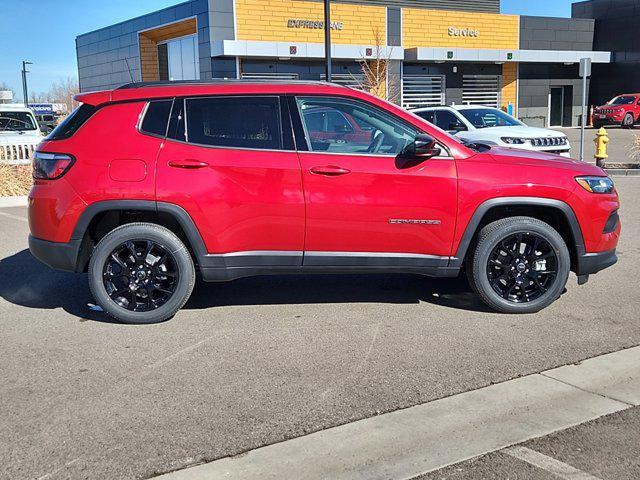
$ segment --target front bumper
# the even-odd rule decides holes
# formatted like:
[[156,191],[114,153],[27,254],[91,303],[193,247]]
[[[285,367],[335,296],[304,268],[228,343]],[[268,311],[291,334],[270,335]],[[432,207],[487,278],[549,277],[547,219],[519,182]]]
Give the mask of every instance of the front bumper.
[[577,258],[576,273],[578,276],[594,274],[615,264],[618,260],[615,249],[603,252],[580,254]]
[[36,238],[29,234],[28,242],[29,249],[33,256],[45,264],[54,269],[75,272],[77,266],[81,240],[72,240],[67,243],[52,242]]
[[598,114],[594,114],[593,121],[604,125],[619,125],[622,121],[624,117],[624,114],[614,116],[610,114],[604,115]]

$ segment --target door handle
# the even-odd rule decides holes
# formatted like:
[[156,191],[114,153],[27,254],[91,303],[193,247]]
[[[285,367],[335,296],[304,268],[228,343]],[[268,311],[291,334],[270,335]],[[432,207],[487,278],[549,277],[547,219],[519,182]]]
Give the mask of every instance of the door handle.
[[168,162],[169,167],[188,169],[197,169],[207,167],[209,164],[206,162],[193,159],[183,159],[179,160],[172,160]]
[[311,168],[310,171],[313,174],[328,176],[337,176],[344,175],[350,173],[350,170],[338,166],[332,165],[325,166],[316,166]]

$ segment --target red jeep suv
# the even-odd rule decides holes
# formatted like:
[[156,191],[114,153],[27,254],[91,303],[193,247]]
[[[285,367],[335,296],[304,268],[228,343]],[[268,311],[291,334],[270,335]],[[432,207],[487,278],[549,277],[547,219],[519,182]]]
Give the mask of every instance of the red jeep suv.
[[363,92],[326,83],[302,82],[271,83],[227,81],[207,83],[130,84],[114,90],[78,95],[81,106],[40,145],[34,159],[34,185],[29,197],[30,251],[51,268],[88,273],[90,288],[98,304],[119,321],[149,324],[171,318],[188,300],[198,273],[204,281],[226,281],[254,275],[300,273],[407,273],[455,278],[464,268],[474,291],[494,310],[513,313],[536,312],[554,302],[562,293],[571,269],[580,281],[616,262],[616,246],[621,228],[618,216],[619,200],[612,182],[600,168],[554,155],[503,148],[467,146],[410,112]]
[[625,94],[614,98],[606,104],[595,108],[593,118],[593,124],[595,128],[599,128],[605,125],[619,125],[623,128],[633,128],[634,124],[640,120],[640,94]]

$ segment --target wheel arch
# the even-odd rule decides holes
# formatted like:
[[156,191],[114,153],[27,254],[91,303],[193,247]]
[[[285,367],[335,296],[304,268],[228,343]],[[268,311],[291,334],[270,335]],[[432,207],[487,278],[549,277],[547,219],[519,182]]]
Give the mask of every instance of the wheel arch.
[[195,262],[199,264],[198,259],[206,255],[206,248],[203,240],[195,224],[189,215],[181,206],[169,203],[141,200],[107,200],[93,203],[86,208],[78,220],[72,234],[71,240],[80,242],[79,250],[76,265],[76,271],[86,271],[93,247],[104,235],[117,226],[127,223],[143,221],[164,226],[178,236],[187,246]]
[[458,246],[455,256],[451,258],[450,267],[462,267],[468,254],[473,250],[473,245],[479,232],[485,225],[501,218],[524,215],[539,219],[551,224],[563,237],[571,254],[572,269],[575,268],[578,256],[585,254],[584,241],[580,225],[574,212],[568,204],[560,200],[534,197],[501,197],[488,200],[478,206],[467,225]]

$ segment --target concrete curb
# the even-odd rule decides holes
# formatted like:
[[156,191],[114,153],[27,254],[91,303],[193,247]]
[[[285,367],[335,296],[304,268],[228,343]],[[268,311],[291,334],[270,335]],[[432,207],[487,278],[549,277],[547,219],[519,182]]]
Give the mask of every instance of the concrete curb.
[[640,401],[640,346],[593,358],[576,365],[571,365],[519,378],[412,407],[369,418],[256,449],[234,457],[229,457],[160,476],[158,480],[195,480],[205,478],[255,480],[291,478],[346,480],[368,480],[374,478],[407,479],[561,430],[637,405]]
[[9,196],[7,197],[0,197],[0,208],[16,207],[27,206],[28,202],[28,196]]

